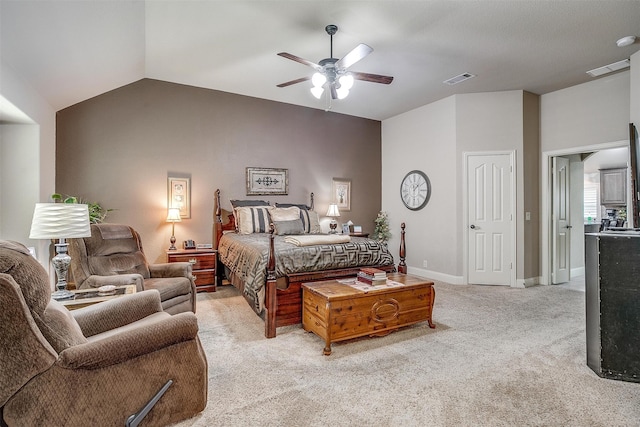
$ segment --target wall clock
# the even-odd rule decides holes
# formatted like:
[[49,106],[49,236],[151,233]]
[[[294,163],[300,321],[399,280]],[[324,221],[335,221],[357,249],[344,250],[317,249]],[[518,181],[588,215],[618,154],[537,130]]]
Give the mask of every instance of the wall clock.
[[430,182],[427,176],[424,172],[418,170],[414,170],[406,174],[401,183],[400,192],[401,200],[408,209],[413,210],[420,210],[427,204],[430,198],[431,190]]

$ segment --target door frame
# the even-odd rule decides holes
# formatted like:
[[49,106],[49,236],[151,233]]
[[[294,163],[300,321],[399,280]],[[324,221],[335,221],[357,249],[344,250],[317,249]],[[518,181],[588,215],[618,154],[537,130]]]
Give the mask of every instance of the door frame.
[[[559,248],[560,244],[559,239],[561,232],[557,226],[564,219],[560,218],[555,218],[550,222],[552,239],[551,246],[553,252],[551,258],[551,273],[552,283],[565,283],[570,280],[571,272],[572,235],[571,222],[571,162],[569,158],[565,156],[554,156],[550,158],[551,160],[551,175],[552,179],[551,210],[553,219],[553,214],[559,214],[564,203],[566,207],[566,215],[564,220],[566,231],[566,237],[565,242],[566,246],[564,260],[566,264],[566,269],[561,271],[559,266],[561,258]],[[559,179],[559,164],[561,161],[565,167],[566,179],[565,185],[561,189]],[[559,197],[563,190],[565,190],[564,199]],[[557,199],[555,190],[559,190]],[[557,170],[554,170],[554,163]]]
[[541,165],[541,228],[540,258],[541,262],[541,279],[540,284],[549,286],[552,282],[551,277],[552,271],[551,267],[552,263],[553,250],[552,227],[551,221],[552,215],[552,161],[553,157],[564,156],[592,151],[599,151],[613,148],[628,147],[630,141],[626,140],[620,140],[611,142],[542,152]]
[[511,223],[510,230],[512,251],[511,262],[510,281],[509,286],[516,287],[517,252],[516,225],[516,203],[517,191],[516,187],[517,181],[516,154],[516,150],[499,150],[497,151],[483,151],[463,152],[463,179],[462,222],[463,238],[462,242],[463,252],[463,284],[469,284],[468,263],[469,242],[468,233],[469,224],[468,217],[468,165],[469,157],[474,156],[485,156],[508,155],[512,173],[511,174]]

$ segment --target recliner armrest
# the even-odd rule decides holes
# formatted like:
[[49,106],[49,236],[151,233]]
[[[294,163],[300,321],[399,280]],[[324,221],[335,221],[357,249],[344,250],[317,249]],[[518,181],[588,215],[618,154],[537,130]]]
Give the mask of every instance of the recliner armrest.
[[104,276],[94,275],[88,276],[81,286],[83,289],[98,288],[102,286],[109,285],[121,286],[130,285],[136,285],[136,290],[139,292],[144,290],[143,283],[143,276],[135,273],[129,274],[120,274]]
[[191,278],[192,274],[192,264],[188,262],[176,262],[174,263],[165,263],[153,264],[149,265],[150,275],[153,278],[184,277]]
[[88,337],[129,324],[144,318],[152,314],[163,311],[161,304],[159,292],[154,289],[149,290],[117,298],[77,310],[72,311],[71,313],[79,325],[84,335]]
[[146,323],[143,327],[131,329],[97,340],[67,348],[60,353],[57,364],[61,367],[67,369],[98,369],[124,362],[130,359],[161,350],[172,345],[191,340],[197,339],[198,326],[195,314],[188,312],[170,316],[151,324]]

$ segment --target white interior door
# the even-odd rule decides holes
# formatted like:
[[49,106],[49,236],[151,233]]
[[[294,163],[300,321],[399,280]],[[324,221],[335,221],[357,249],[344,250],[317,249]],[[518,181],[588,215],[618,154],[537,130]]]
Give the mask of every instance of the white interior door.
[[552,244],[553,251],[552,260],[552,284],[568,282],[570,278],[570,244],[571,240],[570,209],[570,201],[569,197],[570,191],[570,186],[569,159],[562,157],[553,157],[552,174]]
[[513,231],[512,198],[513,175],[512,156],[508,154],[497,154],[493,155],[469,155],[467,163],[467,168],[468,244],[467,271],[469,284],[511,285],[514,252],[512,235]]

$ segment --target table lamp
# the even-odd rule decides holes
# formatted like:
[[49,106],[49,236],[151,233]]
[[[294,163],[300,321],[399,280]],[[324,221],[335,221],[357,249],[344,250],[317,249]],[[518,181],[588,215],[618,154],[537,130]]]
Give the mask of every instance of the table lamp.
[[177,249],[175,245],[176,240],[174,230],[175,232],[175,222],[181,222],[180,209],[178,208],[169,208],[167,217],[166,221],[172,223],[172,234],[170,240],[171,245],[167,250],[175,250]]
[[91,236],[88,208],[87,204],[63,203],[37,203],[35,207],[29,239],[60,239],[56,246],[56,256],[51,259],[57,274],[56,290],[52,293],[51,297],[56,300],[72,299],[75,295],[67,289],[67,272],[72,258],[67,254],[68,245],[64,239],[69,238],[82,238]]
[[337,234],[336,227],[337,229],[337,222],[335,218],[340,217],[340,215],[337,204],[330,204],[327,212],[326,216],[331,218],[329,235],[330,234]]

